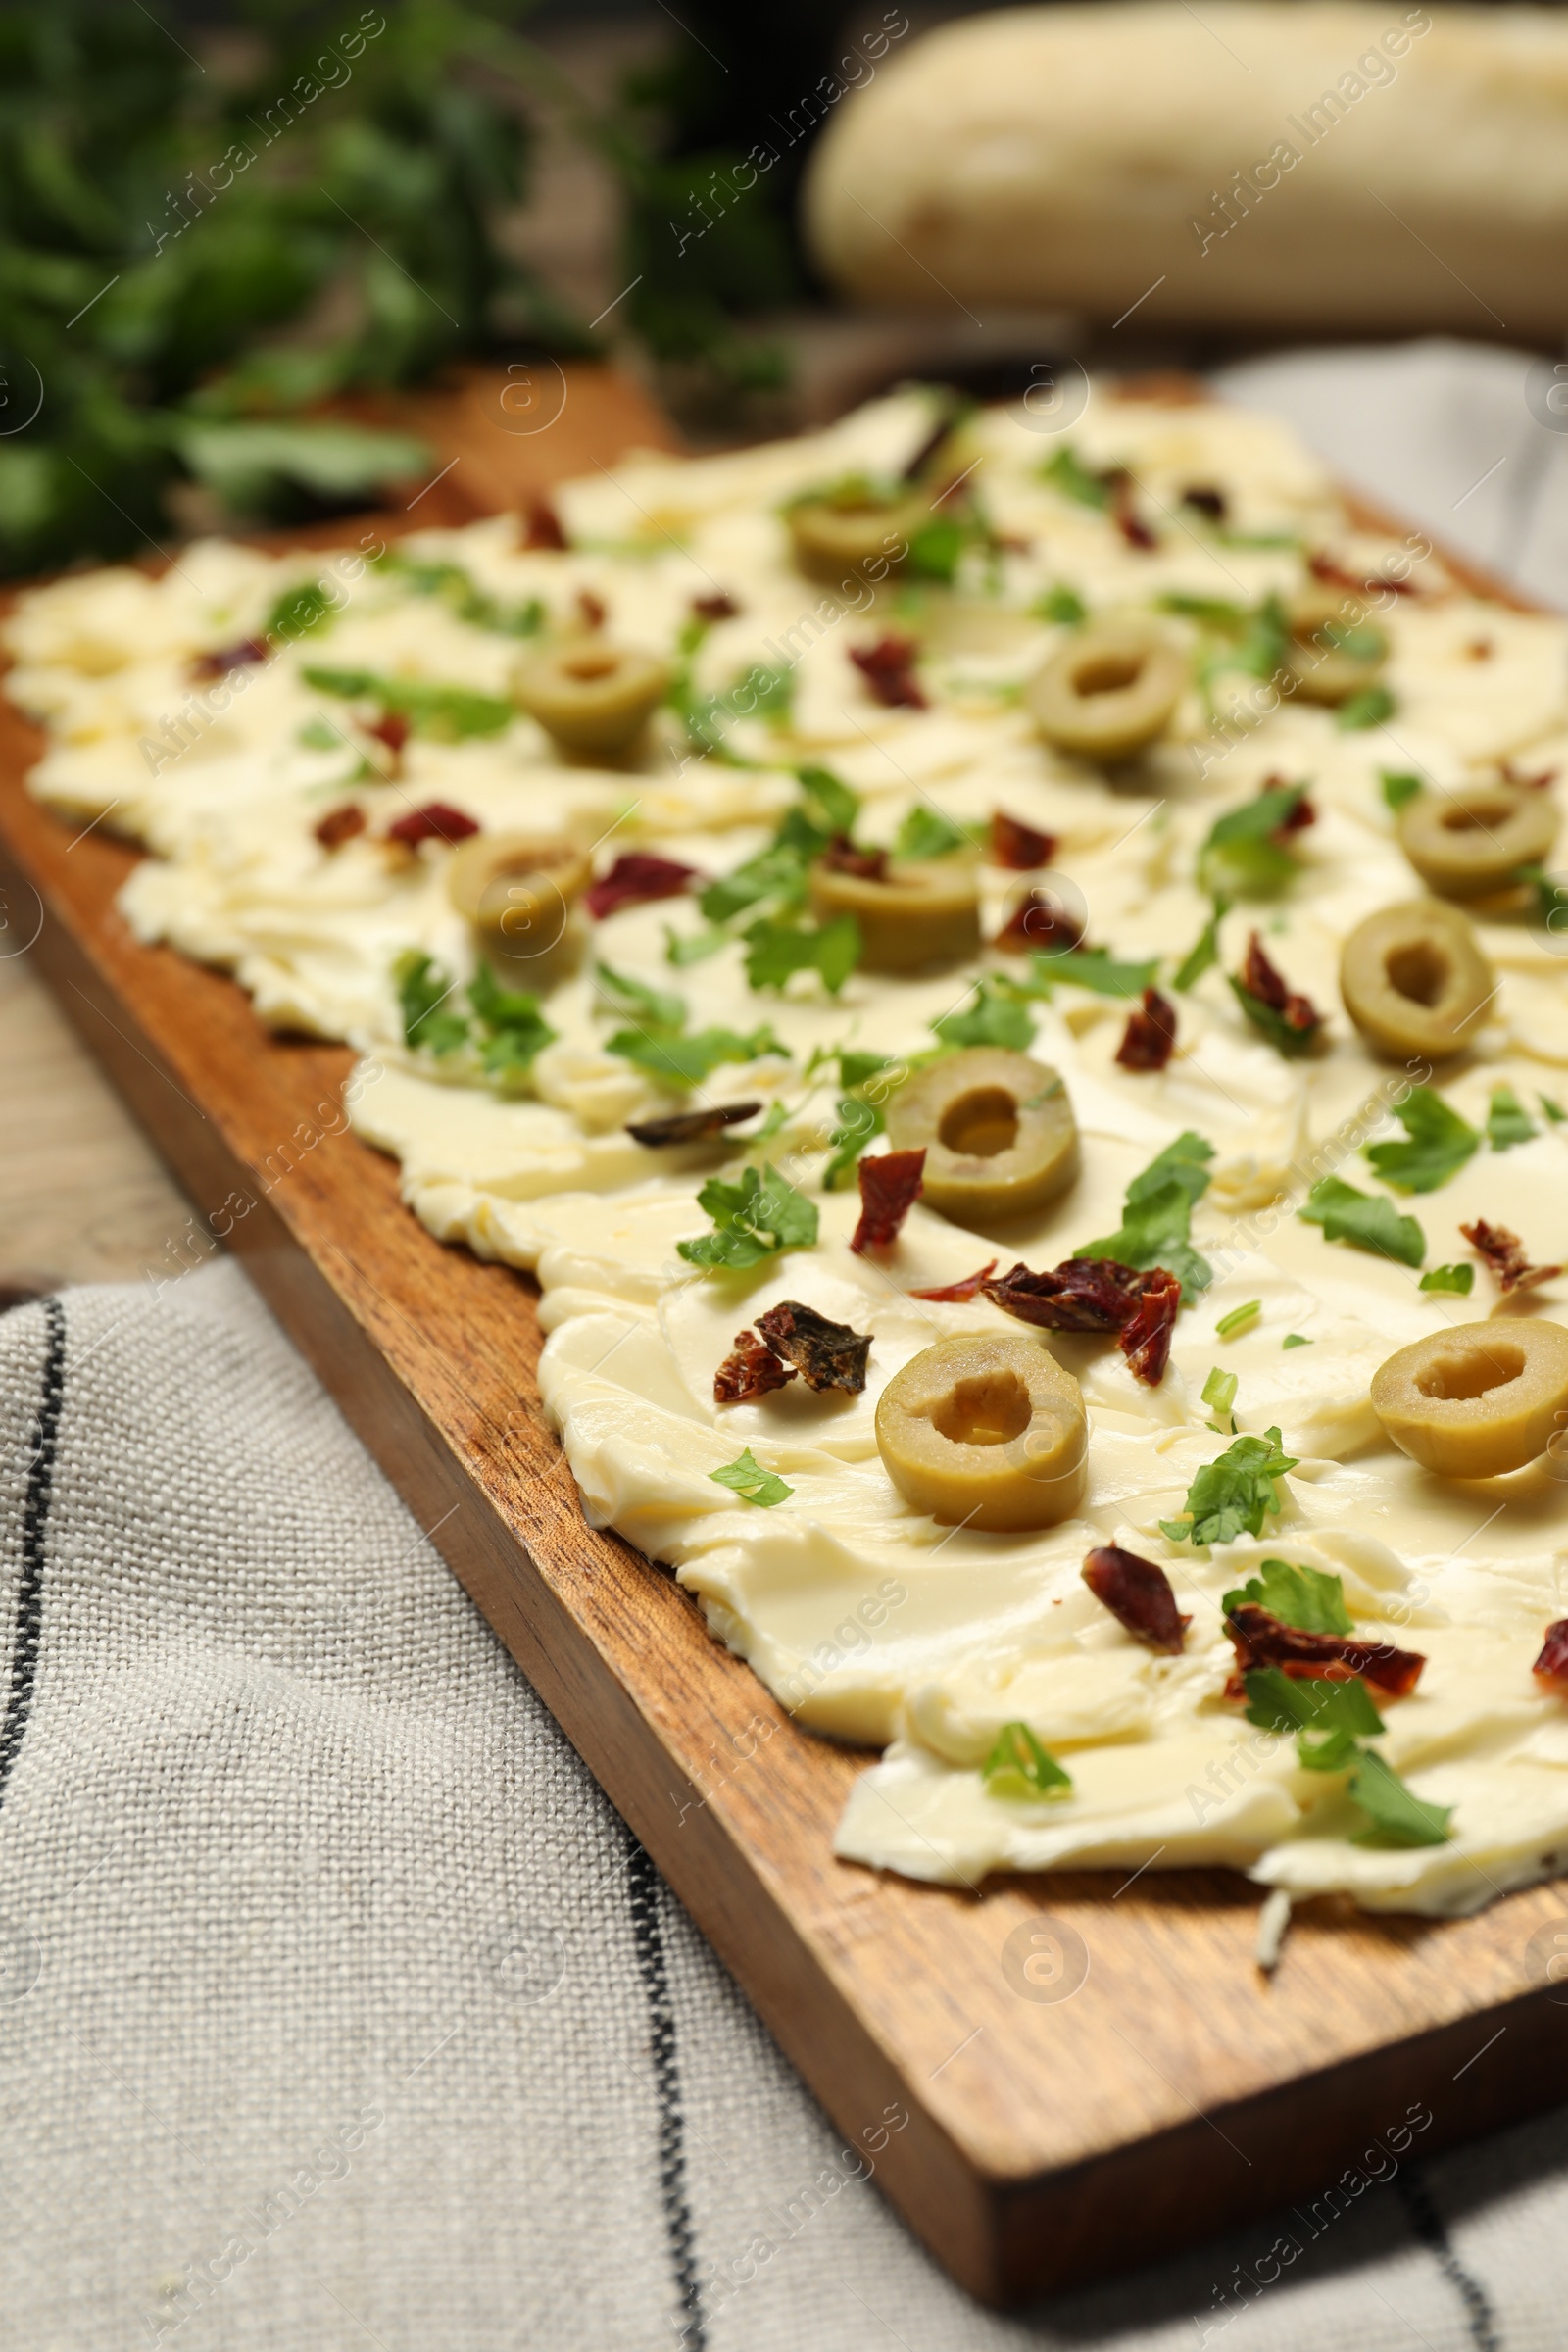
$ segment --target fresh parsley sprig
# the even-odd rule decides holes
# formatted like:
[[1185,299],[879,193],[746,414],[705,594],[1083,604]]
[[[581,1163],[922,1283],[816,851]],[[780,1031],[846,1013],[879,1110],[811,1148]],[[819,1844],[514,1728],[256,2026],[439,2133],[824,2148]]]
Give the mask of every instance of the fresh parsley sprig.
[[786,1250],[814,1247],[818,1236],[818,1211],[768,1162],[760,1172],[754,1166],[747,1166],[736,1183],[717,1177],[710,1179],[698,1194],[698,1203],[713,1222],[712,1233],[676,1244],[679,1256],[703,1269],[745,1269]]
[[1207,1190],[1213,1147],[1191,1129],[1162,1151],[1129,1186],[1124,1200],[1121,1226],[1115,1233],[1081,1245],[1075,1255],[1107,1258],[1144,1271],[1161,1265],[1181,1279],[1185,1302],[1211,1285],[1214,1270],[1189,1242],[1192,1210]]
[[1190,1486],[1184,1514],[1173,1521],[1160,1521],[1161,1531],[1173,1542],[1189,1542],[1197,1547],[1232,1542],[1244,1533],[1260,1536],[1265,1517],[1282,1509],[1274,1481],[1298,1465],[1282,1450],[1282,1433],[1276,1425],[1261,1436],[1238,1436],[1226,1451],[1198,1471]]
[[[1362,1152],[1380,1178],[1394,1188],[1406,1193],[1424,1193],[1438,1189],[1451,1178],[1480,1148],[1482,1136],[1429,1086],[1419,1085],[1395,1106],[1395,1115],[1405,1130],[1405,1138],[1367,1145]],[[1524,1120],[1526,1135],[1534,1132],[1528,1120]],[[1512,1109],[1522,1119],[1516,1102]]]

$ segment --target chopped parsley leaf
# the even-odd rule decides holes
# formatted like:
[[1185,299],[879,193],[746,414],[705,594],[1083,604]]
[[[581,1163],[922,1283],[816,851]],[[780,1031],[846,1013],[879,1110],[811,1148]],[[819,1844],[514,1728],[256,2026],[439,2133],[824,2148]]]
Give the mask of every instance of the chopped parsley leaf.
[[1419,1290],[1426,1293],[1449,1293],[1468,1297],[1473,1290],[1475,1268],[1469,1261],[1437,1266],[1423,1274],[1418,1285]]
[[1405,1129],[1405,1139],[1363,1146],[1363,1154],[1381,1179],[1395,1189],[1409,1193],[1430,1192],[1447,1182],[1480,1147],[1481,1137],[1434,1089],[1422,1084],[1413,1088],[1403,1102],[1395,1105],[1395,1115]]
[[1176,1521],[1160,1522],[1161,1530],[1172,1542],[1189,1542],[1200,1546],[1232,1542],[1243,1533],[1260,1536],[1265,1516],[1281,1509],[1273,1481],[1297,1466],[1297,1459],[1282,1452],[1280,1429],[1275,1425],[1262,1436],[1238,1436],[1226,1451],[1198,1471],[1188,1490],[1186,1513]]
[[1213,1155],[1213,1148],[1193,1131],[1187,1131],[1155,1157],[1128,1188],[1123,1203],[1122,1224],[1118,1232],[1082,1245],[1075,1255],[1105,1258],[1145,1271],[1161,1265],[1181,1279],[1184,1301],[1208,1287],[1214,1277],[1209,1263],[1189,1244],[1191,1212],[1209,1185],[1206,1163]]
[[1511,1087],[1502,1084],[1492,1091],[1486,1132],[1489,1143],[1494,1151],[1504,1151],[1534,1138],[1538,1131]]
[[1415,1218],[1399,1214],[1389,1200],[1365,1195],[1337,1177],[1328,1177],[1315,1184],[1297,1215],[1304,1221],[1321,1225],[1326,1241],[1342,1241],[1415,1268],[1421,1266],[1426,1247],[1423,1230]]
[[679,1256],[703,1268],[747,1268],[787,1249],[814,1247],[818,1233],[818,1211],[769,1162],[760,1174],[756,1166],[747,1166],[736,1184],[715,1176],[707,1182],[698,1195],[698,1203],[713,1221],[714,1232],[676,1245]]
[[771,1507],[787,1499],[795,1491],[786,1482],[757,1462],[748,1447],[735,1461],[709,1474],[710,1480],[728,1488],[750,1503],[762,1507]]
[[1261,1562],[1258,1573],[1223,1596],[1222,1607],[1228,1616],[1240,1603],[1257,1604],[1287,1626],[1319,1634],[1349,1635],[1353,1622],[1344,1600],[1343,1580],[1337,1575],[1271,1557]]
[[1058,1800],[1072,1792],[1071,1777],[1021,1720],[1004,1724],[982,1769],[986,1794],[1011,1801]]

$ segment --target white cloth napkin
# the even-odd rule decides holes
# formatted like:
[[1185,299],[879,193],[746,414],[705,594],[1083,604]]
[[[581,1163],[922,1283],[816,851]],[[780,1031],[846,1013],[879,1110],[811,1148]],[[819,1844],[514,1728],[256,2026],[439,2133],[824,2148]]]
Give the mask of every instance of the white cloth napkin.
[[[1389,2118],[1369,2111],[1367,2161],[1298,2208],[1020,2318],[974,2307],[918,2249],[791,2071],[535,1697],[236,1268],[225,1262],[164,1286],[83,1289],[0,1320],[0,2339],[22,2352],[1002,2352],[1030,2345],[1064,2352],[1319,2352],[1328,2343],[1367,2352],[1547,2352],[1560,2344],[1568,2160],[1561,2116],[1434,2161],[1388,2152]],[[1517,422],[1499,355],[1435,349],[1269,363],[1229,385],[1289,412],[1334,459],[1435,530],[1448,484]],[[1127,2214],[1126,2274],[1140,2262],[1138,2213]],[[1432,452],[1428,473],[1396,470],[1417,443]]]

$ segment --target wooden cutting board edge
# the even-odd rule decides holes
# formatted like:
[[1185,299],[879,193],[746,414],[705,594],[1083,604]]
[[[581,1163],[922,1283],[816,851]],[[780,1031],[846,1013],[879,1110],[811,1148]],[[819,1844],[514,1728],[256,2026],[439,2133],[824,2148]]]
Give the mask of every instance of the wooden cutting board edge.
[[[1453,1927],[1301,1917],[1274,1985],[1257,1979],[1248,1959],[1256,1896],[1219,1874],[1182,1874],[1182,1888],[1143,1882],[1124,1909],[1095,1875],[1003,1885],[980,1901],[834,1865],[825,1840],[854,1763],[787,1723],[740,1664],[708,1639],[685,1597],[614,1539],[590,1533],[547,1434],[431,1370],[427,1338],[363,1260],[367,1234],[385,1225],[393,1258],[420,1257],[457,1327],[449,1367],[466,1353],[465,1316],[516,1330],[516,1279],[435,1245],[397,1203],[394,1171],[347,1135],[294,1168],[276,1204],[267,1191],[227,1236],[270,1303],[856,2149],[906,2114],[876,2153],[877,2177],[919,2235],[972,2292],[1004,2303],[1180,2248],[1217,2228],[1316,2193],[1413,2099],[1432,2110],[1420,2145],[1428,2150],[1551,2102],[1563,2037],[1556,2002],[1518,1964],[1532,1930],[1564,1917],[1560,1898],[1539,1888]],[[282,1045],[263,1031],[234,984],[132,941],[110,902],[130,854],[94,837],[75,851],[20,785],[26,731],[14,721],[0,820],[10,891],[39,890],[46,919],[34,955],[87,1043],[209,1218],[270,1162],[236,1099],[203,1109],[188,1091],[193,1035],[259,1069],[300,1109],[349,1064],[342,1049]],[[1093,1925],[1094,1971],[1080,2006],[1000,2000],[999,1944],[1042,1910]],[[710,1788],[713,1740],[760,1739],[767,1723],[767,1798],[749,1797],[742,1757]],[[1279,2011],[1295,2002],[1284,2042],[1226,2075],[1227,2044],[1278,2040]],[[527,1438],[536,1467],[506,1493],[504,1471]],[[1112,2081],[1106,2024],[1140,2062]],[[1382,2020],[1356,2010],[1392,1979],[1398,1996]],[[1467,1959],[1485,1979],[1472,2001],[1450,1997]],[[980,2082],[966,2054],[989,2035],[997,2053]],[[582,467],[580,451],[541,465],[540,482]],[[352,1223],[322,1177],[331,1168],[356,1204]],[[336,544],[342,523],[286,542]],[[612,1589],[623,1607],[587,1613]]]

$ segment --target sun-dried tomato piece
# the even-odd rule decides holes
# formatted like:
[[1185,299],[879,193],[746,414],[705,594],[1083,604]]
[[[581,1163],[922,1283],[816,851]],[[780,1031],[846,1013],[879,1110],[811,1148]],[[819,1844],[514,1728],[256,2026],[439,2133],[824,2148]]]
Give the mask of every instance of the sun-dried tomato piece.
[[1141,1006],[1129,1011],[1126,1027],[1115,1056],[1116,1063],[1129,1071],[1152,1072],[1164,1070],[1174,1050],[1177,1031],[1177,1012],[1173,1004],[1154,988],[1144,990]]
[[1228,511],[1228,502],[1224,490],[1206,485],[1192,485],[1182,491],[1181,503],[1202,514],[1216,523],[1225,521]]
[[827,869],[873,881],[881,881],[885,878],[889,861],[889,852],[884,848],[866,848],[856,845],[849,836],[841,834],[834,837],[823,854],[822,862]]
[[1088,1588],[1129,1633],[1161,1654],[1180,1655],[1191,1617],[1178,1611],[1170,1579],[1162,1567],[1116,1545],[1092,1548],[1083,1563],[1082,1576]]
[[749,1401],[782,1388],[797,1377],[795,1366],[786,1364],[749,1329],[736,1335],[733,1351],[719,1366],[714,1374],[713,1395],[717,1404]]
[[869,1247],[881,1248],[891,1245],[897,1238],[906,1216],[922,1188],[925,1148],[919,1148],[861,1157],[857,1170],[861,1205],[860,1215],[850,1246],[853,1252],[861,1253]]
[[926,1301],[964,1303],[971,1301],[984,1287],[993,1272],[998,1261],[994,1258],[973,1274],[947,1286],[911,1290],[906,1296]]
[[366,829],[367,820],[363,809],[353,803],[346,803],[325,812],[314,828],[315,836],[325,850],[334,851]]
[[194,680],[211,680],[226,675],[235,668],[261,663],[268,659],[268,649],[264,640],[246,639],[226,648],[208,651],[194,656],[188,665],[188,675]]
[[1356,576],[1324,552],[1318,551],[1307,556],[1307,566],[1313,577],[1326,583],[1342,587],[1359,595],[1375,595],[1384,591],[1398,595],[1416,595],[1420,593],[1413,580],[1380,574]]
[[667,1147],[709,1140],[759,1112],[762,1106],[760,1102],[744,1102],[739,1103],[719,1104],[653,1119],[627,1123],[624,1131],[646,1147]]
[[805,1303],[787,1300],[757,1318],[756,1327],[772,1349],[799,1369],[808,1388],[814,1391],[841,1390],[855,1395],[863,1392],[871,1339],[832,1321]]
[[618,857],[609,871],[583,892],[581,904],[596,922],[627,906],[670,898],[685,892],[698,870],[688,865],[646,853],[629,852]]
[[710,623],[714,623],[736,615],[744,609],[735,598],[726,591],[719,590],[712,593],[694,597],[691,601],[691,610],[694,616]]
[[526,530],[522,545],[529,550],[564,550],[568,545],[566,535],[552,502],[545,494],[536,492],[528,495],[523,502],[522,511],[526,523]]
[[1521,772],[1510,760],[1505,760],[1500,762],[1499,771],[1502,779],[1516,789],[1525,790],[1544,790],[1557,780],[1559,771],[1556,767],[1547,768],[1532,773]]
[[440,802],[432,802],[404,815],[388,827],[386,838],[412,848],[432,839],[455,843],[478,833],[481,829],[477,821],[466,813]]
[[[1277,841],[1314,824],[1318,820],[1315,807],[1304,791],[1294,805],[1290,812],[1274,830],[1272,838]],[[1272,772],[1264,777],[1258,788],[1259,796],[1272,791],[1291,789],[1291,780],[1279,772]]]
[[1143,1275],[1140,1298],[1120,1333],[1120,1345],[1129,1367],[1137,1379],[1152,1387],[1160,1385],[1168,1360],[1172,1333],[1181,1302],[1181,1279],[1164,1269],[1154,1269]]
[[1002,1278],[981,1282],[982,1293],[994,1303],[1020,1320],[1048,1329],[1116,1334],[1133,1374],[1148,1385],[1158,1386],[1168,1361],[1171,1333],[1181,1301],[1180,1279],[1162,1267],[1141,1272],[1110,1259],[1073,1258],[1049,1271],[1034,1274],[1020,1262]]
[[385,745],[395,756],[401,755],[409,740],[412,731],[409,717],[403,712],[393,710],[383,712],[375,721],[367,723],[365,730],[369,736]]
[[1226,1630],[1236,1649],[1238,1678],[1252,1669],[1274,1666],[1295,1679],[1348,1680],[1359,1678],[1394,1696],[1404,1696],[1415,1688],[1426,1663],[1425,1656],[1387,1644],[1291,1627],[1255,1603],[1239,1603],[1226,1619]]
[[850,659],[862,674],[873,699],[886,708],[928,709],[928,700],[912,671],[920,650],[914,639],[890,632],[870,647],[850,648]]
[[1536,1678],[1561,1694],[1568,1695],[1568,1619],[1552,1622],[1545,1631],[1544,1645],[1531,1670]]
[[1056,853],[1057,837],[1035,829],[998,809],[993,811],[990,832],[991,863],[1011,870],[1036,870],[1050,865]]
[[1018,1319],[1042,1328],[1085,1332],[1120,1332],[1138,1305],[1145,1276],[1111,1259],[1070,1258],[1053,1270],[1033,1273],[1020,1261],[1004,1277],[986,1280],[979,1286],[991,1301]]
[[1052,891],[1032,886],[1020,899],[993,944],[1006,952],[1052,954],[1073,949],[1082,943],[1085,928],[1079,918]]
[[580,616],[586,628],[594,632],[602,629],[608,615],[608,607],[605,600],[594,591],[581,586],[576,593],[576,601]]
[[1102,477],[1111,494],[1111,517],[1126,544],[1147,553],[1158,546],[1157,536],[1138,513],[1134,500],[1135,483],[1127,468],[1118,466],[1108,469]]
[[1484,1260],[1505,1294],[1534,1287],[1560,1274],[1564,1270],[1561,1265],[1538,1267],[1532,1265],[1520,1238],[1507,1227],[1492,1225],[1482,1218],[1473,1223],[1460,1225],[1459,1230]]
[[1321,1025],[1321,1016],[1306,997],[1289,991],[1287,983],[1264,952],[1259,934],[1255,930],[1251,933],[1240,979],[1245,990],[1265,1006],[1279,1014],[1288,1027],[1306,1036]]

